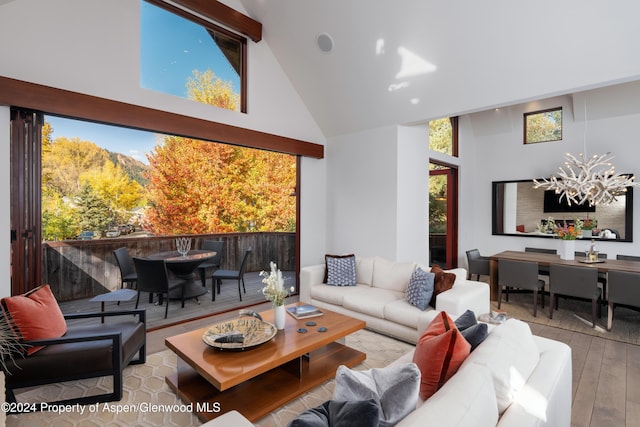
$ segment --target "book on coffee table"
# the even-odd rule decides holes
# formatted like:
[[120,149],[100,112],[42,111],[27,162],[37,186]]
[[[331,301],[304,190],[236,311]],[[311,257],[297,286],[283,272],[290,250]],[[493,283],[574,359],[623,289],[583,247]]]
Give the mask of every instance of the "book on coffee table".
[[302,305],[300,306],[288,307],[287,312],[295,318],[299,320],[323,315],[322,311],[316,307],[311,305]]

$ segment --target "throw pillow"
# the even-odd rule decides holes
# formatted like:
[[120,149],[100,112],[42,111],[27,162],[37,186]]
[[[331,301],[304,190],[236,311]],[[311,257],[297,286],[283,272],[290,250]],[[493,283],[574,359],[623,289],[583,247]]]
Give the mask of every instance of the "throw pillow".
[[478,322],[474,312],[468,309],[464,313],[457,318],[454,322],[459,331],[463,331],[468,328],[477,324]]
[[374,399],[380,410],[380,427],[391,426],[396,424],[415,409],[418,401],[418,391],[420,383],[420,371],[414,363],[400,363],[381,368],[375,368],[364,371],[355,371],[343,366],[339,367],[336,374],[333,400],[344,401]]
[[358,401],[342,401],[338,402],[333,400],[326,401],[322,405],[305,411],[289,423],[287,427],[350,427],[354,426],[375,427],[379,426],[379,409],[374,399]]
[[420,397],[425,400],[430,397],[445,384],[447,380],[453,376],[470,352],[470,345],[457,329],[452,319],[444,312],[440,312],[429,325],[417,343],[413,358],[413,362],[417,364],[421,372]]
[[441,269],[439,265],[436,264],[431,267],[431,272],[435,274],[434,285],[434,291],[430,303],[431,306],[435,308],[436,306],[436,299],[437,295],[448,290],[452,288],[456,278],[455,274],[446,272]]
[[424,311],[428,306],[434,290],[434,280],[435,276],[433,273],[427,272],[418,267],[414,271],[409,281],[406,293],[406,299],[408,303],[415,306]]
[[355,255],[352,254],[348,255],[331,255],[327,254],[325,257],[326,266],[325,271],[326,276],[325,281],[328,285],[341,286],[356,286],[356,264]]
[[472,352],[475,348],[487,338],[488,334],[488,328],[487,324],[483,323],[479,323],[469,327],[461,331],[461,333],[471,347],[470,351]]
[[[6,297],[1,300],[1,304],[6,316],[17,329],[16,334],[20,338],[24,340],[34,340],[60,337],[66,333],[66,322],[55,298],[48,284],[36,288],[24,294],[10,297]],[[44,347],[41,346],[27,348],[27,355],[30,355]]]

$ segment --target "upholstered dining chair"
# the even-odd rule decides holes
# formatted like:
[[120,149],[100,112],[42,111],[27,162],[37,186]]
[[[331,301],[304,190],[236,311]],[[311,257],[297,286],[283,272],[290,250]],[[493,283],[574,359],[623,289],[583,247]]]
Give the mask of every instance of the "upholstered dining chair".
[[550,302],[550,312],[549,317],[553,319],[553,310],[558,308],[558,295],[567,296],[591,300],[592,304],[592,322],[594,329],[596,325],[596,311],[599,318],[601,315],[600,301],[602,296],[602,290],[598,285],[598,273],[596,269],[586,267],[555,264],[550,264],[550,278],[549,282]]
[[246,251],[238,270],[229,270],[217,269],[212,275],[212,301],[215,301],[216,289],[219,295],[220,292],[222,280],[237,280],[240,299],[241,302],[242,300],[241,284],[245,294],[246,290],[244,280],[244,276],[248,260],[252,250],[250,246]]
[[[598,272],[598,283],[600,283],[602,288],[602,300],[606,299],[607,293],[607,273],[603,272]],[[587,252],[581,251],[575,251],[575,259],[587,259]],[[598,252],[598,260],[605,260],[608,258],[607,253]]]
[[125,283],[128,287],[132,287],[137,281],[137,275],[134,263],[126,247],[121,247],[121,248],[114,250],[113,253],[120,271],[121,277],[121,288],[125,288]]
[[175,278],[169,278],[167,268],[164,260],[155,260],[143,258],[134,258],[133,259],[138,276],[137,288],[138,292],[135,309],[139,308],[138,307],[141,292],[149,292],[151,295],[158,294],[166,297],[165,319],[167,319],[169,302],[169,294],[172,290],[182,288],[182,307],[184,308],[185,301],[184,292],[186,280]]
[[501,259],[498,263],[498,308],[501,308],[502,294],[502,290],[504,286],[507,300],[508,302],[508,296],[509,288],[515,288],[533,291],[533,315],[537,318],[537,309],[538,293],[541,292],[541,305],[544,309],[544,293],[542,291],[545,285],[545,281],[538,279],[538,264],[535,262]]
[[618,254],[616,257],[617,260],[636,261],[640,261],[640,256]]
[[477,280],[479,281],[481,275],[489,276],[490,264],[490,258],[485,256],[481,255],[478,249],[467,250],[466,252],[468,264],[468,273],[467,278],[470,279],[475,273],[477,276]]
[[224,247],[224,241],[208,240],[204,240],[202,245],[202,249],[214,252],[217,254],[212,258],[199,265],[198,269],[202,284],[204,288],[206,285],[206,274],[207,270],[212,269],[219,269],[221,264],[223,245]]
[[[541,253],[552,254],[557,254],[557,250],[555,249],[542,248],[530,247],[525,247],[525,252]],[[539,275],[549,276],[549,267],[547,266],[539,266],[538,269]]]
[[623,305],[638,308],[640,308],[640,273],[616,271],[609,271],[608,276],[608,312],[607,329],[611,330],[614,311],[616,305]]

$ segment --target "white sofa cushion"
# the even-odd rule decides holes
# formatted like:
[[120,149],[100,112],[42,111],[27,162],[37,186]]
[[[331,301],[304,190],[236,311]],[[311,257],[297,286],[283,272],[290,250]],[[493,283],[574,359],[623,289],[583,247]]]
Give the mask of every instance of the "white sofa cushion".
[[342,304],[343,308],[372,316],[379,318],[384,318],[384,307],[387,302],[400,299],[404,299],[404,293],[378,288],[372,288],[365,285],[359,285],[357,292],[350,293],[344,296]]
[[310,286],[310,294],[312,299],[316,299],[327,303],[342,306],[345,296],[350,294],[359,293],[363,290],[371,290],[371,286],[357,284],[356,286],[350,286],[340,287],[323,284],[315,284]]
[[[432,321],[436,313],[430,306],[424,311],[410,304],[404,299],[393,300],[385,303],[384,308],[384,319],[413,328],[417,330],[419,325],[423,324],[426,325]],[[421,336],[424,329],[424,327],[418,331]]]
[[461,427],[472,426],[476,427],[495,426],[499,418],[492,376],[487,368],[480,366],[467,366],[463,365],[453,377],[448,381],[432,396],[399,423],[396,427],[421,427],[429,425],[436,425],[440,427],[456,426]]
[[531,333],[529,326],[524,322],[514,319],[510,319],[503,324],[493,329],[484,342],[469,355],[463,364],[475,364],[487,367],[492,374],[499,413],[502,414],[511,404],[523,388],[527,380],[538,364],[540,353]]
[[362,284],[370,286],[372,285],[373,273],[374,267],[375,257],[356,257],[356,280],[358,284]]
[[415,263],[411,262],[406,262],[404,263],[391,261],[381,257],[376,257],[373,272],[372,286],[404,293],[405,292],[411,276],[415,267]]

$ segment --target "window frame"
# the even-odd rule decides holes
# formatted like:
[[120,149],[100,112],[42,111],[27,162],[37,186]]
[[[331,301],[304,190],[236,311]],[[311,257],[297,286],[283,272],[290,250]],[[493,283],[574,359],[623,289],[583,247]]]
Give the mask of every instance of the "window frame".
[[[160,0],[141,0],[143,1],[166,10],[167,11],[190,21],[201,26],[209,32],[218,33],[233,40],[238,42],[240,46],[240,70],[239,74],[240,80],[240,112],[247,114],[247,74],[247,38],[213,23],[194,14],[185,9],[173,5]],[[189,7],[188,0],[187,3],[184,7]],[[212,16],[210,19],[214,19]]]
[[[563,106],[558,106],[560,107],[555,107],[546,109],[523,113],[523,144],[526,145],[548,142],[555,142],[563,140],[563,127],[564,117]],[[561,116],[560,119],[560,134],[559,138],[555,139],[543,139],[539,140],[529,141],[527,137],[529,125],[529,118],[533,116],[538,115],[550,113],[555,111],[559,111]]]

